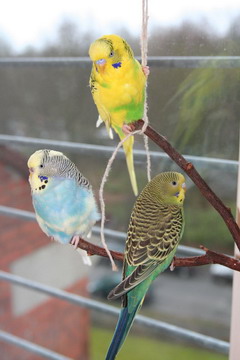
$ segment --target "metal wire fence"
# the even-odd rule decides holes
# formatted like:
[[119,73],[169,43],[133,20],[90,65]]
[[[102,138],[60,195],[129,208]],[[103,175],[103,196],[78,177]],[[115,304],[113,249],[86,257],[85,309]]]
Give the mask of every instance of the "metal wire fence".
[[[65,291],[41,284],[34,281],[4,272],[0,270],[0,280],[12,283],[43,293],[50,295],[75,304],[79,306],[103,312],[107,314],[117,316],[119,312],[115,307],[93,300],[65,292]],[[167,334],[169,336],[184,340],[201,347],[208,349],[214,350],[220,353],[227,354],[229,350],[229,343],[224,341],[207,336],[179,327],[153,319],[144,316],[138,315],[136,321],[149,328],[158,332]],[[86,151],[111,153],[114,147],[85,144],[80,144],[69,142],[40,139],[5,135],[0,135],[0,143],[5,144],[39,145],[50,146],[55,146],[61,149],[66,149],[74,151]],[[61,355],[57,354],[37,345],[2,331],[0,334],[0,339],[5,342],[10,343],[38,354],[49,359],[68,359]],[[0,206],[0,214],[16,217],[25,220],[36,221],[35,214],[31,212],[10,207],[4,206]],[[193,157],[189,156],[191,160],[217,163],[234,166],[238,165],[237,161],[210,158]],[[202,250],[186,246],[180,245],[178,251],[186,255],[192,256],[204,254]],[[105,229],[105,233],[108,237],[125,240],[126,234],[122,232],[109,229]],[[152,157],[161,157],[166,155],[163,153],[151,152]],[[96,226],[92,229],[95,234],[100,234],[100,228]],[[137,150],[136,155],[141,156],[145,155],[144,151]]]
[[[190,341],[190,343],[207,349],[214,350],[223,354],[227,354],[229,350],[229,345],[227,342],[220,340],[192,331],[141,315],[136,315],[136,322],[151,329],[151,331],[157,331],[159,335],[163,333],[171,337],[187,341]],[[0,270],[0,279],[15,284],[58,298],[76,305],[101,312],[110,315],[118,316],[119,310],[112,306],[87,298],[66,292],[66,291],[38,283],[34,281],[4,272]],[[21,345],[21,340],[19,338],[18,345]],[[31,350],[30,346],[28,349]],[[1,332],[0,337],[1,339]]]
[[[30,137],[17,136],[11,135],[0,134],[0,143],[7,145],[11,144],[12,145],[24,145],[53,147],[60,150],[66,150],[79,153],[82,152],[90,154],[99,153],[111,155],[115,148],[116,147],[110,146],[92,144],[80,143],[65,141],[61,141],[50,139],[42,139]],[[183,155],[187,160],[200,163],[206,163],[222,165],[227,165],[234,166],[237,170],[238,165],[238,161],[218,158],[208,157],[204,157],[188,155]],[[168,158],[168,155],[166,153],[159,151],[150,151],[150,155],[152,159],[164,158]],[[146,150],[134,149],[134,156],[139,157],[146,157]],[[119,149],[119,154],[124,158],[124,153],[123,149]]]
[[[215,68],[239,68],[240,64],[240,56],[148,56],[148,65],[151,66],[165,68],[204,68],[208,67]],[[0,66],[68,66],[77,66],[83,68],[88,67],[92,64],[90,58],[86,57],[33,57],[16,57],[14,58],[0,58]],[[140,57],[135,57],[139,60],[140,60]]]
[[[34,281],[4,272],[0,270],[0,280],[14,284],[56,297],[79,306],[94,310],[103,312],[109,315],[118,316],[119,311],[115,307],[90,299],[75,295],[59,289],[38,283]],[[149,318],[145,316],[137,315],[136,322],[140,323],[144,326],[156,331],[160,334],[164,333],[171,337],[184,340],[206,349],[210,349],[223,354],[228,354],[229,350],[229,343],[224,341],[176,326]],[[176,57],[161,57],[157,56],[148,58],[148,64],[152,66],[174,68],[197,68],[201,67],[224,68],[238,68],[240,65],[240,56],[223,57],[199,56],[186,57],[182,56]],[[98,152],[107,154],[111,154],[115,147],[90,144],[82,144],[70,142],[31,138],[0,134],[0,144],[11,145],[43,146],[52,147],[56,149],[63,149],[75,152]],[[47,58],[0,58],[0,67],[7,66],[78,66],[82,68],[91,66],[89,58],[53,58],[49,57]],[[0,340],[24,349],[48,359],[63,360],[70,359],[47,349],[3,331],[0,331]],[[4,214],[8,216],[12,216],[26,220],[35,221],[35,214],[27,211],[4,206],[0,206],[0,214]],[[191,161],[229,165],[238,168],[238,161],[195,156],[185,156]],[[179,251],[187,255],[200,255],[204,253],[201,250],[179,245]],[[120,239],[125,239],[125,233],[109,229],[105,229],[105,235]],[[151,151],[151,157],[156,158],[163,157],[167,157],[166,153]],[[134,150],[134,156],[145,156],[145,151],[139,150]],[[98,235],[101,229],[95,226],[92,231]],[[120,153],[123,157],[123,152],[121,149]]]

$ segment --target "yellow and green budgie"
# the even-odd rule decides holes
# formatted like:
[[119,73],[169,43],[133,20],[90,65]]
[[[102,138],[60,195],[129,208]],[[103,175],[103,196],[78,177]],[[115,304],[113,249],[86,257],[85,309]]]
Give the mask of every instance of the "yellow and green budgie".
[[[97,127],[104,121],[110,138],[113,138],[112,128],[118,134],[121,140],[131,131],[130,123],[143,118],[144,112],[145,91],[146,79],[149,72],[148,67],[141,67],[140,63],[134,58],[134,54],[131,48],[125,40],[119,36],[115,35],[105,35],[92,43],[89,50],[90,57],[93,63],[90,81],[90,85],[93,98],[98,110],[99,116],[97,123]],[[138,191],[133,161],[133,146],[134,140],[132,135],[124,142],[123,146],[125,153],[127,165],[134,194],[137,195]]]
[[132,212],[128,229],[123,268],[123,280],[109,294],[108,299],[115,299],[122,296],[122,308],[112,341],[108,350],[106,360],[114,360],[126,337],[130,329],[136,314],[143,302],[148,289],[155,278],[171,264],[184,229],[184,223],[183,204],[186,190],[185,179],[182,174],[175,172],[164,172],[153,178],[145,187],[136,201]]

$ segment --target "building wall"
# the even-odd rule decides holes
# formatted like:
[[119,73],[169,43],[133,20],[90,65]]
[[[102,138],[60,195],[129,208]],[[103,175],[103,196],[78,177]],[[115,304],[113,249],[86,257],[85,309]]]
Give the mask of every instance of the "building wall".
[[[60,300],[48,297],[38,293],[4,282],[0,282],[0,325],[1,329],[77,360],[89,360],[88,350],[89,314],[87,310]],[[72,247],[53,243],[42,232],[36,222],[27,221],[0,215],[0,269],[6,271],[78,294],[87,296],[87,270],[78,254]],[[33,211],[31,201],[30,190],[27,180],[12,167],[0,162],[0,205],[10,206],[26,210]],[[1,360],[39,360],[43,358],[11,345],[0,343]]]

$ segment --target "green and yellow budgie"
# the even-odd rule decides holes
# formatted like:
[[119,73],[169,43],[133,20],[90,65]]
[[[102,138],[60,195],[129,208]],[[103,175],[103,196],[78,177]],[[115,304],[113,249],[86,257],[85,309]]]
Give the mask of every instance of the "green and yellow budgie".
[[115,299],[122,296],[122,308],[112,341],[105,360],[114,360],[128,333],[133,322],[135,316],[142,304],[149,287],[154,279],[170,265],[176,252],[177,247],[182,236],[184,228],[184,223],[183,204],[186,190],[185,179],[182,174],[175,172],[164,172],[153,178],[145,187],[136,201],[131,216],[128,231],[125,252],[123,271],[123,281],[111,291],[108,297],[110,299]]
[[[90,47],[89,54],[93,64],[90,80],[90,85],[93,98],[99,113],[99,117],[97,123],[97,127],[104,121],[110,138],[113,138],[112,127],[119,136],[121,140],[131,131],[130,123],[143,118],[144,112],[144,106],[146,78],[149,72],[148,67],[141,67],[140,63],[134,58],[133,51],[125,40],[119,36],[115,35],[105,35],[93,42]],[[123,146],[125,153],[128,169],[133,190],[136,196],[138,191],[133,161],[133,135],[129,139],[124,142]]]

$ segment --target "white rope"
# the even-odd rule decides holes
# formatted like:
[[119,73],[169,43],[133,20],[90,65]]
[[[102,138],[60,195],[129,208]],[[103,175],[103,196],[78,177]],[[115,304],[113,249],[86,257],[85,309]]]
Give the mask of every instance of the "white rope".
[[104,231],[104,225],[106,220],[105,207],[105,203],[103,194],[104,190],[104,186],[106,182],[112,166],[113,162],[114,161],[119,150],[122,146],[123,144],[129,137],[139,133],[139,130],[132,132],[119,142],[111,156],[111,157],[108,162],[107,166],[103,175],[101,183],[99,190],[99,197],[101,212],[101,232],[100,230],[101,241],[108,255],[112,265],[112,269],[113,271],[117,271],[118,270],[116,265],[108,248],[105,240]]
[[[148,18],[149,20],[148,11],[148,0],[142,0],[142,26],[141,47],[141,59],[142,65],[143,67],[147,66],[148,43]],[[147,173],[148,181],[152,180],[151,179],[151,163],[149,147],[148,138],[144,133],[149,123],[147,112],[147,92],[145,91],[144,113],[143,117],[144,123],[142,129],[140,130],[140,134],[143,134],[144,140],[144,144],[146,152],[147,160]],[[147,87],[147,81],[146,83],[146,89]]]
[[[141,130],[137,130],[132,132],[119,142],[117,146],[111,156],[109,160],[101,181],[99,192],[99,197],[101,212],[101,232],[100,230],[101,241],[110,259],[113,271],[117,271],[117,267],[108,248],[105,240],[104,231],[104,227],[106,219],[105,207],[105,203],[103,194],[104,190],[104,186],[106,182],[112,166],[113,162],[116,157],[118,151],[125,141],[131,136],[138,134],[144,135],[144,143],[146,151],[147,159],[147,173],[148,181],[152,180],[151,179],[151,164],[149,148],[148,143],[148,137],[144,133],[149,123],[147,113],[147,95],[145,90],[144,114],[143,116],[144,124]],[[148,24],[148,0],[142,0],[142,25],[141,48],[142,66],[147,66],[147,46],[148,38],[147,34]]]
[[148,17],[149,19],[148,12],[148,0],[142,0],[142,27],[141,46],[141,52],[142,66],[146,66],[147,65],[147,61],[148,43],[148,33],[147,35],[148,29]]

